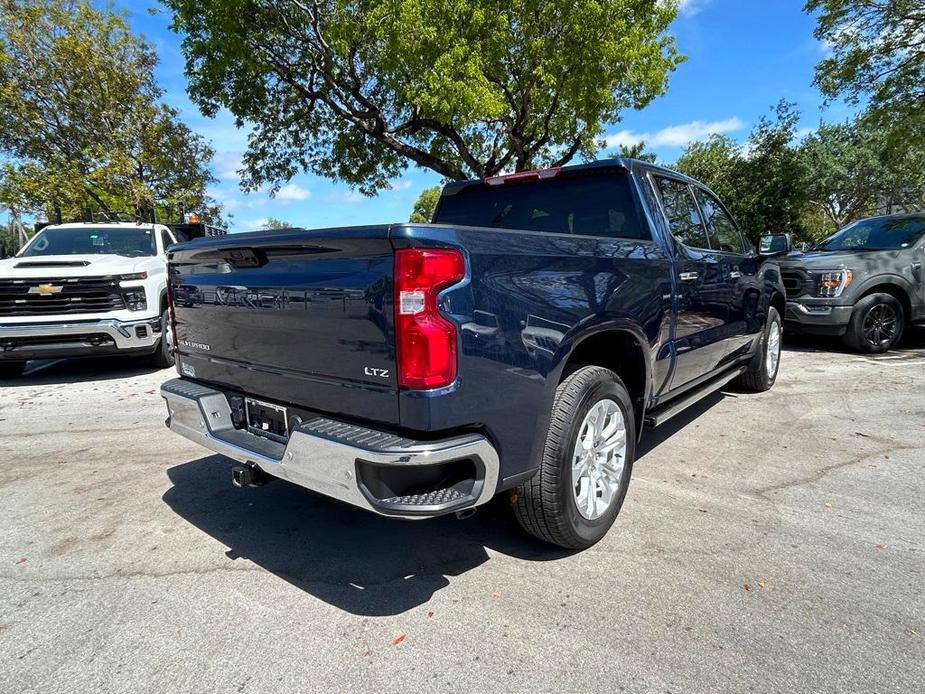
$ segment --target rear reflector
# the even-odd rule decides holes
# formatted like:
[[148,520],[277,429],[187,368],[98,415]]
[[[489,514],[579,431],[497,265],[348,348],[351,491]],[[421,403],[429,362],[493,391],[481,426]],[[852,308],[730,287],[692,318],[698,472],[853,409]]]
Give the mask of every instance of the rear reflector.
[[395,311],[398,381],[400,388],[429,389],[450,385],[455,380],[457,372],[457,333],[455,324],[440,314],[436,298],[441,290],[463,279],[465,275],[465,262],[461,251],[449,249],[409,249],[398,249],[395,254]]

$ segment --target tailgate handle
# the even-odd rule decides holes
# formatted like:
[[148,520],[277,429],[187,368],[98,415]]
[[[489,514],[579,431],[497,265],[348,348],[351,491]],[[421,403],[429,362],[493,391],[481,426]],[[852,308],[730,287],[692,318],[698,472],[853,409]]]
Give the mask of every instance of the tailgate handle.
[[266,261],[262,253],[258,253],[254,249],[248,248],[241,248],[237,249],[228,249],[223,252],[223,259],[236,268],[261,267]]

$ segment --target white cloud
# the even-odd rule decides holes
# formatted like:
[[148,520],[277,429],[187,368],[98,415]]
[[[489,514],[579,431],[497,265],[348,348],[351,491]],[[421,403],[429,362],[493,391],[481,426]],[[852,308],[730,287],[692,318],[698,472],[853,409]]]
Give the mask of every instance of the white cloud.
[[413,181],[405,179],[407,180],[400,180],[390,184],[390,188],[395,191],[402,191],[410,189],[413,185]]
[[232,180],[236,182],[240,178],[238,171],[242,165],[242,152],[238,151],[216,151],[213,160],[216,174],[219,180],[224,181]]
[[683,147],[693,141],[705,138],[713,134],[721,134],[741,130],[746,124],[736,116],[720,121],[695,121],[685,124],[670,126],[654,132],[636,132],[629,130],[623,130],[606,136],[605,141],[607,147],[629,146],[644,141],[647,147]]
[[680,16],[691,17],[698,13],[706,7],[711,0],[679,0],[678,4]]
[[280,188],[274,196],[277,200],[285,202],[306,200],[310,195],[310,191],[301,187],[294,183],[290,183]]

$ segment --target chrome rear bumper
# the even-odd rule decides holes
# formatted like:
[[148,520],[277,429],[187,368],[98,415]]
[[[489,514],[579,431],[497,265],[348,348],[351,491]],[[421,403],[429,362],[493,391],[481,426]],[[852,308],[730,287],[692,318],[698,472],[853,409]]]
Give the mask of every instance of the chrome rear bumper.
[[[318,416],[299,424],[291,433],[285,444],[234,427],[230,405],[224,393],[187,379],[174,379],[163,384],[161,394],[166,400],[169,414],[166,425],[175,432],[211,450],[243,463],[255,465],[266,473],[339,500],[383,515],[412,518],[441,515],[486,503],[495,494],[499,473],[499,459],[494,447],[486,438],[477,434],[466,434],[436,441],[419,441]],[[379,493],[367,482],[377,469],[425,477],[438,466],[460,463],[471,464],[475,476],[452,488],[423,489],[403,496]]]

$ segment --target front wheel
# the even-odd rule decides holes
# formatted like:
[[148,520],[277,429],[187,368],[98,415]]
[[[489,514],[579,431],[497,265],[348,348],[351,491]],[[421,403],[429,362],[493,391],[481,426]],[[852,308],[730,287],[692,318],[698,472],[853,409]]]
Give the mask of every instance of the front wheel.
[[569,549],[584,549],[598,542],[612,526],[623,504],[630,478],[635,452],[636,428],[631,397],[617,374],[600,366],[585,366],[571,373],[557,388],[541,466],[536,475],[514,491],[514,514],[520,525],[530,534],[544,541]]
[[769,390],[775,383],[778,374],[780,363],[783,328],[780,315],[776,307],[770,306],[764,331],[762,335],[758,350],[745,372],[738,379],[738,384],[750,391],[761,392]]
[[891,294],[876,293],[862,298],[854,307],[851,318],[844,340],[847,345],[855,350],[867,353],[882,353],[888,351],[898,343],[902,335],[905,319],[903,307],[899,300]]

